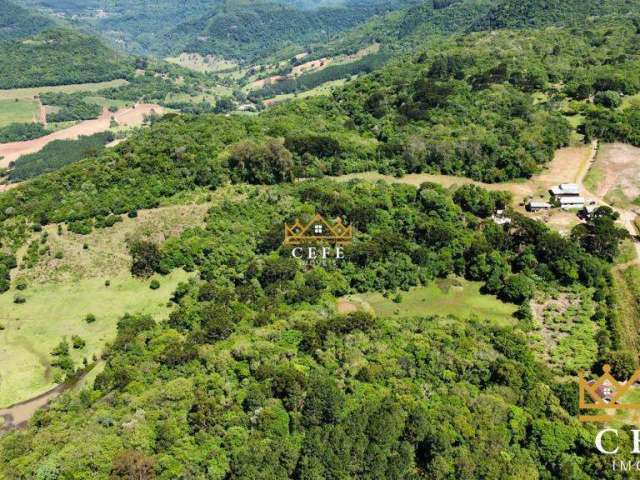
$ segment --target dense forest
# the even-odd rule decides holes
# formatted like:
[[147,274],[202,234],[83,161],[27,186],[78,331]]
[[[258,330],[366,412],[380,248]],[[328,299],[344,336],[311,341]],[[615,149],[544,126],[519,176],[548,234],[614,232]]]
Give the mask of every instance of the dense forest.
[[[254,114],[165,114],[111,149],[102,146],[113,138],[109,133],[49,145],[39,153],[19,159],[9,177],[27,182],[0,194],[0,292],[10,296],[11,274],[26,259],[37,258],[49,231],[78,238],[138,219],[145,210],[200,196],[209,209],[202,221],[158,239],[121,235],[130,272],[154,289],[180,268],[194,275],[172,291],[163,320],[132,313],[119,318],[115,340],[98,356],[75,364],[68,350],[82,345],[82,338],[63,339],[51,353],[54,378],[73,382],[95,367],[96,378],[37,413],[27,427],[0,435],[0,476],[12,479],[223,479],[462,479],[485,480],[623,478],[610,464],[624,455],[600,456],[593,447],[595,426],[578,422],[577,369],[600,373],[605,362],[622,378],[638,368],[638,357],[623,340],[613,266],[629,233],[615,223],[620,214],[603,206],[563,236],[541,222],[511,210],[511,194],[468,185],[445,188],[433,182],[416,186],[359,180],[340,182],[324,177],[373,170],[399,176],[409,172],[445,173],[490,182],[526,178],[542,170],[558,148],[575,141],[620,140],[640,146],[640,105],[628,98],[640,94],[640,20],[615,2],[604,0],[564,9],[559,2],[436,0],[374,19],[327,48],[353,48],[360,41],[389,41],[380,54],[360,60],[363,74],[323,97],[297,99]],[[339,7],[324,4],[305,19],[278,15],[293,8],[277,4],[263,20],[233,15],[247,6],[234,4],[204,21],[200,48],[226,49],[244,61],[306,38],[307,23]],[[129,79],[129,84],[97,93],[111,99],[164,101],[168,95],[197,93],[196,78],[114,54],[99,43],[95,53],[85,46],[94,41],[72,33],[81,55],[108,59],[93,71],[68,70],[68,76],[110,72]],[[514,308],[502,324],[481,316],[398,315],[407,290],[456,279],[477,283],[483,293]],[[577,343],[579,358],[564,358],[560,368],[550,367],[533,345],[539,332],[530,300],[569,294],[579,295],[590,308],[572,304],[570,310],[586,324]],[[283,224],[315,215],[344,219],[356,232],[342,260],[313,265],[294,258],[283,242]],[[365,307],[340,314],[337,299],[376,292],[398,306],[395,315],[375,315]],[[43,103],[59,107],[59,119],[88,117],[95,111],[79,94],[42,94]],[[295,92],[354,67],[337,65],[255,95]],[[246,34],[290,27],[292,38],[256,35],[260,43],[244,42]],[[83,12],[102,3],[65,0],[58,7]],[[205,34],[212,25],[228,27],[239,23],[244,27],[224,37]],[[500,226],[491,217],[504,208],[511,222]],[[55,40],[70,34],[55,30],[34,38]],[[487,21],[500,30],[468,33]],[[631,444],[628,430],[619,430],[621,444]],[[161,1],[154,7],[166,13],[170,2]],[[95,323],[100,312],[92,312],[84,322]],[[16,292],[15,309],[27,300]],[[297,8],[311,9],[307,0],[298,0]],[[100,279],[100,288],[112,288],[109,279]],[[223,109],[203,102],[202,111]],[[33,134],[14,126],[11,134]],[[132,75],[135,67],[145,67],[145,74]],[[52,48],[52,61],[65,62]],[[198,2],[187,2],[185,17]],[[402,54],[414,41],[420,48]]]
[[76,140],[56,140],[48,144],[40,151],[36,153],[25,155],[17,159],[14,166],[9,172],[9,180],[13,182],[23,181],[50,171],[56,170],[64,166],[88,157],[96,156],[104,147],[105,145],[114,140],[114,134],[110,132],[105,132],[87,136],[82,136]]
[[98,39],[66,29],[53,29],[21,41],[0,41],[0,89],[8,89],[26,87],[47,86],[105,81],[122,78],[129,78],[133,76],[135,65],[134,59],[123,54],[117,53],[103,45]]
[[[418,3],[420,0],[379,0],[317,1],[284,0],[249,2],[242,0],[192,0],[181,2],[169,0],[156,1],[152,3],[133,0],[114,2],[87,1],[19,0],[24,4],[37,7],[64,17],[84,28],[107,37],[113,44],[131,53],[164,55],[178,52],[188,44],[190,51],[212,53],[240,59],[257,58],[261,54],[271,55],[284,46],[294,43],[299,50],[305,42],[324,40],[336,33],[346,30],[376,15]],[[102,9],[105,15],[94,15]]]
[[262,59],[291,45],[296,45],[298,50],[311,42],[326,41],[337,33],[361,23],[374,14],[386,11],[384,4],[372,5],[363,4],[353,8],[329,7],[312,10],[303,10],[274,4],[259,3],[241,4],[216,10],[195,20],[180,25],[166,35],[166,41],[184,51],[205,54],[211,54],[244,62],[251,62]]
[[14,40],[34,35],[46,29],[51,28],[55,25],[53,21],[44,16],[32,13],[32,12],[13,3],[8,0],[0,0],[0,41]]
[[[134,272],[166,271],[179,266],[200,271],[201,281],[183,284],[172,297],[177,309],[161,325],[144,316],[126,316],[119,322],[117,339],[105,355],[108,365],[92,387],[36,415],[35,428],[11,433],[2,438],[2,469],[13,477],[57,476],[91,474],[98,478],[127,478],[146,471],[144,478],[176,478],[187,476],[214,478],[420,478],[419,472],[428,472],[436,478],[500,478],[559,477],[566,468],[585,479],[603,470],[602,457],[585,452],[584,438],[590,431],[568,415],[574,411],[573,389],[556,381],[528,349],[526,334],[530,312],[524,307],[515,326],[499,328],[485,322],[429,317],[398,321],[361,312],[342,316],[331,311],[332,297],[354,291],[402,289],[452,272],[483,280],[507,300],[524,303],[540,285],[557,286],[581,283],[601,291],[596,298],[607,298],[607,264],[538,223],[519,216],[511,230],[484,222],[482,216],[507,198],[470,188],[453,196],[432,183],[420,187],[310,182],[251,194],[246,200],[226,202],[209,213],[206,227],[192,229],[161,247],[143,243],[132,247]],[[351,219],[358,232],[345,264],[305,270],[281,248],[281,223],[315,210]],[[613,362],[618,357],[603,343],[603,355]],[[505,453],[517,463],[504,462]]]
[[20,142],[30,140],[44,136],[51,132],[40,123],[13,123],[4,127],[0,127],[0,143]]

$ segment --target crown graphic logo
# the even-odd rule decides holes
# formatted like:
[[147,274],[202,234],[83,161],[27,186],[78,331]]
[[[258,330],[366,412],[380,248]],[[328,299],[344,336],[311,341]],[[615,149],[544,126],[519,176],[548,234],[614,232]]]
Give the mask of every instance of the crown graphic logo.
[[[610,365],[603,365],[603,375],[595,380],[586,380],[583,370],[579,372],[579,410],[640,410],[640,404],[636,403],[622,403],[622,398],[636,383],[640,378],[640,369],[636,370],[630,379],[621,382],[616,380],[610,372],[611,368]],[[600,415],[582,415],[578,418],[582,422],[607,422],[613,420],[616,415],[605,414]]]
[[328,222],[323,216],[316,214],[308,224],[302,224],[298,218],[293,225],[284,225],[284,241],[285,245],[298,245],[313,241],[323,240],[339,244],[345,244],[351,242],[353,235],[352,227],[343,225],[341,218],[337,218],[334,223]]

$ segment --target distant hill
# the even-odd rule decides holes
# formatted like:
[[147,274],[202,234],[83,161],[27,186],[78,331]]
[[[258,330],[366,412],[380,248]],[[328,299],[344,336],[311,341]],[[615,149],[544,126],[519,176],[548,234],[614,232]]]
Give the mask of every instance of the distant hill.
[[345,32],[328,42],[314,46],[314,55],[318,57],[346,53],[351,53],[373,43],[381,43],[386,49],[400,49],[422,44],[427,37],[435,35],[444,35],[463,32],[469,29],[480,19],[487,15],[496,4],[498,0],[428,0],[416,5],[373,18]]
[[32,13],[24,8],[6,0],[0,0],[0,41],[7,40],[18,39],[39,33],[43,30],[54,26],[54,21],[42,15]]
[[0,88],[4,89],[107,81],[119,78],[129,78],[134,74],[135,62],[132,57],[113,51],[96,38],[61,28],[56,28],[26,39],[16,40],[6,40],[0,43]]
[[349,6],[328,7],[306,10],[271,3],[245,4],[213,10],[208,14],[196,20],[181,24],[165,36],[165,43],[171,45],[171,49],[204,54],[211,54],[243,61],[253,61],[273,53],[288,46],[295,45],[298,50],[308,43],[326,41],[339,33],[365,21],[373,15],[388,11],[386,4],[374,2]]
[[536,27],[554,25],[564,25],[593,16],[601,16],[615,14],[622,15],[633,12],[640,13],[640,3],[636,0],[532,0],[525,1],[514,0],[502,0],[474,23],[473,30],[479,30]]
[[[235,54],[237,50],[241,57],[247,57],[250,52],[258,54],[291,42],[324,41],[334,34],[357,25],[373,16],[421,2],[418,0],[273,0],[269,2],[242,0],[157,0],[153,2],[138,0],[121,0],[117,2],[106,2],[98,0],[16,0],[25,5],[56,14],[72,24],[101,34],[123,50],[133,53],[153,53],[160,55],[179,52],[180,47],[188,46],[196,52]],[[257,48],[258,43],[265,42],[269,47]],[[256,39],[245,39],[249,34],[255,34]],[[209,40],[205,43],[197,39],[205,37]]]

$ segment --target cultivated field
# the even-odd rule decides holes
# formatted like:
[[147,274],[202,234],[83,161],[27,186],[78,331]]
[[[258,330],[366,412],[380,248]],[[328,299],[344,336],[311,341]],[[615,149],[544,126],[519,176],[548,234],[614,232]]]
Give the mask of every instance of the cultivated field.
[[34,97],[44,92],[66,93],[85,92],[93,92],[108,88],[119,87],[127,84],[128,80],[121,79],[105,82],[68,85],[39,87],[31,88],[23,88],[7,90],[0,90],[0,100],[6,99],[11,100],[20,99],[25,100],[33,100]]
[[602,145],[598,152],[595,162],[585,179],[585,186],[594,194],[614,206],[622,208],[629,208],[635,206],[640,206],[640,148],[620,143]]
[[455,315],[460,318],[468,318],[474,315],[482,320],[486,320],[502,325],[513,323],[513,314],[516,310],[516,306],[502,302],[494,296],[480,293],[481,282],[472,282],[458,278],[449,279],[439,279],[425,286],[413,288],[406,292],[400,292],[401,297],[396,299],[396,294],[390,293],[387,298],[380,293],[370,293],[345,297],[339,301],[338,305],[340,313],[346,313],[359,309],[370,311],[380,316],[389,317],[404,317],[438,315],[444,316]]
[[108,131],[111,127],[111,119],[115,120],[120,126],[136,126],[142,124],[145,117],[153,113],[162,114],[163,110],[161,106],[150,104],[139,104],[133,108],[124,109],[114,113],[104,110],[101,116],[97,119],[82,122],[65,129],[57,131],[44,137],[29,141],[4,144],[0,144],[0,167],[7,167],[11,162],[16,160],[23,155],[40,151],[44,146],[54,140],[61,140],[76,139],[82,135],[90,135],[101,132]]
[[238,64],[232,61],[210,55],[205,56],[195,53],[183,53],[175,57],[169,57],[164,60],[192,70],[200,72],[206,72],[213,73],[231,70],[238,68]]
[[38,121],[40,108],[38,102],[33,100],[0,100],[0,128],[8,125],[12,123],[32,123],[34,119]]

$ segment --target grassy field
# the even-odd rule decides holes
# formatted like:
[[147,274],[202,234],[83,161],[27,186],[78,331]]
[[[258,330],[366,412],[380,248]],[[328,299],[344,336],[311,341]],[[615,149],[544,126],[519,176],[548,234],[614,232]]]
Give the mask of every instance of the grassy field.
[[407,292],[401,292],[402,299],[400,303],[393,302],[395,294],[390,294],[387,299],[380,293],[370,293],[347,297],[350,302],[365,309],[372,309],[378,316],[399,317],[407,317],[425,315],[455,315],[460,318],[468,318],[473,315],[501,325],[512,323],[513,319],[512,315],[516,310],[516,306],[511,304],[503,303],[494,296],[480,294],[481,283],[455,278],[456,279],[438,280],[426,286],[414,288]]
[[31,123],[35,117],[37,119],[39,115],[39,106],[37,102],[33,100],[21,100],[17,101],[13,100],[0,100],[0,128],[8,125],[12,123]]
[[13,100],[18,99],[26,99],[33,100],[33,98],[43,92],[71,93],[78,92],[94,92],[102,89],[126,85],[128,82],[123,79],[119,79],[106,82],[56,86],[29,88],[25,88],[6,90],[0,90],[0,99],[9,99]]
[[[77,366],[85,356],[90,360],[93,354],[101,351],[105,343],[114,339],[118,319],[125,313],[143,313],[152,315],[157,319],[164,319],[168,313],[167,302],[179,282],[187,280],[190,275],[182,271],[176,271],[165,277],[157,277],[162,286],[157,290],[150,290],[148,280],[136,280],[126,273],[110,279],[111,285],[107,287],[103,278],[91,278],[72,283],[57,284],[53,283],[37,285],[25,290],[26,304],[19,305],[13,304],[14,292],[0,294],[0,323],[4,328],[0,333],[0,406],[6,406],[30,398],[53,386],[53,373],[49,365],[51,349],[64,338],[78,335],[88,342],[83,350],[74,350],[73,356]],[[89,325],[83,320],[88,313],[95,313],[98,321]]]

